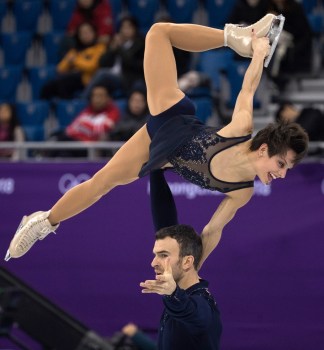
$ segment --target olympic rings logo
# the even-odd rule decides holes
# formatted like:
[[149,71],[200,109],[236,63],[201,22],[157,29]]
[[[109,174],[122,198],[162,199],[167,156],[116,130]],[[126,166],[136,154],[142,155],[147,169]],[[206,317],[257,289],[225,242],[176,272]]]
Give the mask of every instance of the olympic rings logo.
[[0,194],[5,194],[10,195],[14,192],[15,188],[15,180],[12,178],[0,178]]
[[83,173],[76,175],[75,175],[71,173],[67,173],[63,175],[62,175],[58,183],[58,188],[61,194],[62,193],[63,194],[75,186],[81,183],[90,179],[90,175]]

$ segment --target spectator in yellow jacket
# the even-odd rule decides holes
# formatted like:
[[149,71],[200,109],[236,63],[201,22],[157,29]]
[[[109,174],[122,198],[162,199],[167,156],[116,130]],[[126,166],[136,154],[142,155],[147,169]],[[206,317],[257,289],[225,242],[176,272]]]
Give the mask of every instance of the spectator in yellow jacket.
[[46,82],[41,91],[41,99],[46,99],[48,100],[54,98],[71,99],[79,92],[81,92],[88,83],[98,68],[99,59],[105,50],[105,45],[101,43],[96,43],[97,37],[96,31],[93,25],[87,22],[84,22],[79,26],[75,35],[76,43],[75,47],[69,50],[67,53],[57,66],[57,76],[53,79]]

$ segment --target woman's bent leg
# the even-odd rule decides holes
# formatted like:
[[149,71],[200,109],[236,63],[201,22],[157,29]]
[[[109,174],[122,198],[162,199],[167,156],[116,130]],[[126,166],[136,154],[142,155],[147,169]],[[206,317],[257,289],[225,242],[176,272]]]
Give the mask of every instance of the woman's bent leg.
[[188,24],[156,23],[151,28],[146,37],[146,43],[144,61],[144,70],[149,108],[152,115],[156,115],[164,111],[179,101],[185,94],[178,88],[176,66],[172,46],[189,51],[202,51],[218,47],[223,46],[224,42],[223,32],[224,31],[199,25]]
[[180,49],[193,52],[200,52],[224,46],[229,46],[238,53],[243,56],[252,57],[251,36],[253,28],[257,37],[262,37],[269,34],[273,25],[274,21],[277,17],[269,13],[253,25],[243,28],[233,24],[226,24],[225,31],[205,26],[193,24],[156,23],[151,28],[146,36],[146,40],[144,60],[144,72],[147,89],[148,103],[151,114],[156,115],[164,111],[176,103],[183,97],[183,93],[179,88],[177,82],[176,64],[172,48],[173,46]]

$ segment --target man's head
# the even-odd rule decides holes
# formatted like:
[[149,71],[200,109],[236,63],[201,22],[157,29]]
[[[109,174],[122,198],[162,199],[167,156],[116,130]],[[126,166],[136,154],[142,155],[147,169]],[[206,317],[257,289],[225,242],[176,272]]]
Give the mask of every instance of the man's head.
[[153,251],[155,256],[151,264],[154,269],[156,274],[158,275],[163,273],[163,261],[169,257],[174,279],[178,283],[183,277],[187,273],[192,271],[196,274],[198,265],[202,255],[202,243],[201,238],[192,227],[185,225],[175,225],[173,226],[167,227],[160,230],[156,233],[156,239]]
[[111,101],[111,96],[110,96],[108,88],[104,85],[97,85],[92,88],[90,98],[90,104],[94,111],[98,112],[101,111],[107,107]]

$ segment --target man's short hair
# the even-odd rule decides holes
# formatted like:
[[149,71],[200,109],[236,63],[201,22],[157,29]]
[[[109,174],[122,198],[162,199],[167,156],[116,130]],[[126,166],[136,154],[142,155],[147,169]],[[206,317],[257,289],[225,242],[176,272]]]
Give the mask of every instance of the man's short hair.
[[91,89],[90,95],[91,95],[94,89],[99,88],[104,89],[107,93],[107,95],[110,95],[111,93],[109,88],[107,84],[103,83],[98,83],[94,85]]
[[200,262],[202,254],[202,242],[201,237],[197,233],[191,226],[187,225],[175,225],[169,227],[163,228],[158,231],[155,236],[156,240],[165,239],[163,238],[169,237],[174,239],[178,242],[180,251],[179,254],[180,258],[190,255],[194,257],[194,268],[197,270],[199,262]]

